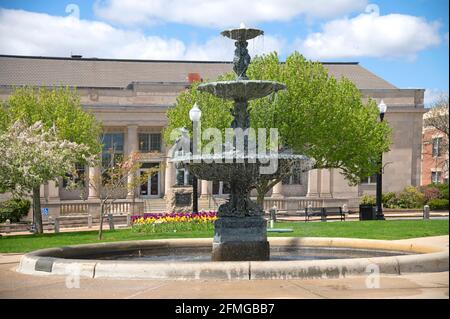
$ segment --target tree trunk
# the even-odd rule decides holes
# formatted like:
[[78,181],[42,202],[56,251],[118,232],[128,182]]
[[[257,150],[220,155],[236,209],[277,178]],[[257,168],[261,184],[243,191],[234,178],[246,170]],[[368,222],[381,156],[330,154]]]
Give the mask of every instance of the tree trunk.
[[257,195],[256,202],[260,207],[264,208],[264,200],[265,194],[268,192],[266,191],[262,191],[259,189],[257,189]]
[[100,223],[98,237],[99,240],[102,240],[103,223],[104,209],[105,204],[102,200],[101,204],[100,219]]
[[42,216],[41,212],[40,195],[40,186],[38,186],[33,188],[33,217],[35,229],[35,233],[42,234],[43,232]]

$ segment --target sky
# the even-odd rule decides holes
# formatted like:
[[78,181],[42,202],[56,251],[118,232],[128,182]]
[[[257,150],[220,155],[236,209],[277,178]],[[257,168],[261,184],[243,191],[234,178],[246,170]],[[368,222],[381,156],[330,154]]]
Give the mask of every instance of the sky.
[[137,59],[231,61],[233,57],[233,42],[219,35],[222,30],[238,27],[241,23],[264,30],[264,36],[249,41],[250,55],[267,53],[277,51],[282,61],[293,52],[298,51],[309,59],[321,61],[349,61],[356,62],[399,88],[425,88],[425,103],[430,106],[440,95],[448,95],[449,87],[449,0],[211,0],[24,0],[10,1],[0,0],[0,54],[51,56],[69,56],[77,53],[85,57]]

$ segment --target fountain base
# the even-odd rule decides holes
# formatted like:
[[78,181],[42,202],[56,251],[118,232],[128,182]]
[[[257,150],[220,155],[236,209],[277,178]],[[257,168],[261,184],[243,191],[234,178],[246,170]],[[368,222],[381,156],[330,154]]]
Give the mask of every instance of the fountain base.
[[212,250],[212,261],[260,261],[269,260],[270,256],[270,247],[267,238],[267,222],[263,217],[259,216],[232,217],[231,216],[221,217],[215,221],[215,233]]

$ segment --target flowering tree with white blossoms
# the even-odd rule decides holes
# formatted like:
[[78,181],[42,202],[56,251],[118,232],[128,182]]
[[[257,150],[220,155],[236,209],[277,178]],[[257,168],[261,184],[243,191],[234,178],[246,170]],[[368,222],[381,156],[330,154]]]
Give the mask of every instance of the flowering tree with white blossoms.
[[0,148],[1,152],[0,161],[0,193],[10,192],[15,196],[24,196],[32,194],[33,198],[33,211],[36,233],[42,233],[43,229],[40,202],[40,185],[52,180],[57,181],[58,177],[63,176],[67,173],[75,171],[75,163],[91,163],[94,159],[89,155],[90,151],[88,146],[65,140],[58,138],[55,127],[46,130],[40,120],[31,126],[27,126],[18,120],[10,128],[0,135]]

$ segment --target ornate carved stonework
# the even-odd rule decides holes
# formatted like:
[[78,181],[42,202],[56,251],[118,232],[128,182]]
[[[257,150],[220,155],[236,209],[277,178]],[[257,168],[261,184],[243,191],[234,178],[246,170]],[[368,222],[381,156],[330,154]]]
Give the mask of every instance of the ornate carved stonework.
[[246,72],[251,60],[250,56],[247,49],[248,43],[247,41],[236,41],[235,44],[236,48],[234,54],[235,52],[234,60],[233,58],[234,65],[233,69],[236,74],[237,74],[239,80],[240,79],[248,79]]
[[[167,194],[167,212],[192,212],[192,187],[178,186],[173,186],[170,190],[169,194]],[[189,197],[189,201],[186,200],[186,197]]]

